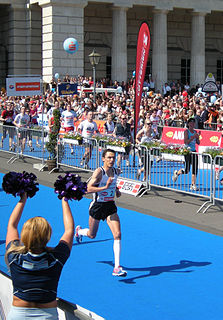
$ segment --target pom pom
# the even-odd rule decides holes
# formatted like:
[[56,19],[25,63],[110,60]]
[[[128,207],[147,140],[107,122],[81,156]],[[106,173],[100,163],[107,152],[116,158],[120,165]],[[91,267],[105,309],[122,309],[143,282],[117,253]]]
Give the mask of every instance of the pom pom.
[[32,198],[36,193],[39,190],[38,185],[39,185],[36,181],[37,177],[32,173],[30,173],[23,171],[23,173],[15,172],[10,172],[4,175],[3,180],[2,187],[5,192],[9,194],[12,194],[14,197],[19,196],[26,192],[28,197]]
[[68,173],[63,177],[58,175],[58,179],[54,182],[55,193],[57,193],[59,199],[65,198],[65,200],[78,200],[78,201],[82,199],[84,194],[87,192],[87,184],[86,182],[82,182],[80,176],[75,174]]

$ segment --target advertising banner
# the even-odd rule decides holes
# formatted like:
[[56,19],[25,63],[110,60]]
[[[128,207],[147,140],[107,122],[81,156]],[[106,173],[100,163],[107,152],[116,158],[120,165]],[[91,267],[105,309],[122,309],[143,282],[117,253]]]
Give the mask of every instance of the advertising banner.
[[10,96],[26,96],[41,95],[42,93],[42,86],[40,77],[11,77],[6,79],[6,87],[7,95]]
[[[187,129],[183,128],[165,127],[163,128],[162,137],[161,141],[167,144],[184,144],[184,131]],[[222,143],[221,132],[208,130],[197,130],[195,131],[200,131],[200,146],[207,146],[211,147],[222,148],[223,147]]]
[[135,99],[134,130],[134,142],[136,137],[137,129],[139,112],[142,93],[146,69],[148,58],[150,46],[150,33],[148,25],[145,21],[141,25],[138,35],[137,47],[136,60],[135,83]]
[[78,91],[77,90],[78,85],[75,83],[72,84],[68,83],[60,83],[62,84],[58,84],[58,95],[61,96],[68,95],[72,95],[77,94]]

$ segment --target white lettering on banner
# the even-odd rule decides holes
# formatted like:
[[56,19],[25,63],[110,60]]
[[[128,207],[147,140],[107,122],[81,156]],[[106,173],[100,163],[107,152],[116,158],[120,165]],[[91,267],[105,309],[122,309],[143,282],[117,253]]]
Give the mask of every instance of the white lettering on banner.
[[143,65],[145,57],[145,55],[146,51],[144,47],[142,49],[141,59],[140,62],[139,75],[137,87],[137,96],[139,96],[140,95],[140,91],[141,81],[143,70]]
[[174,134],[173,139],[178,140],[184,140],[184,131],[175,131]]
[[117,186],[121,192],[136,196],[137,196],[138,193],[142,185],[142,183],[140,182],[133,182],[121,179],[117,179]]
[[140,95],[140,91],[142,80],[143,69],[145,57],[146,52],[146,48],[148,45],[148,37],[146,33],[144,33],[143,36],[143,45],[141,55],[139,70],[139,73],[138,82],[136,86],[136,93],[139,98]]

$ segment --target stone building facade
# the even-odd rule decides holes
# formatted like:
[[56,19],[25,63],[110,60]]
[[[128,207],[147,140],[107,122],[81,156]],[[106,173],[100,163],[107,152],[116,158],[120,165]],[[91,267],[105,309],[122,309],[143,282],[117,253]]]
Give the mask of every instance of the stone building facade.
[[[151,45],[146,74],[155,78],[157,89],[165,82],[178,79],[191,84],[203,83],[207,73],[212,72],[217,80],[223,82],[223,0],[195,0],[161,0],[70,0],[0,0],[1,33],[0,40],[0,76],[2,84],[6,75],[16,75],[37,74],[42,75],[44,81],[49,82],[55,73],[59,73],[61,77],[67,74],[75,76],[79,74],[92,75],[92,70],[88,56],[94,48],[101,56],[100,62],[96,69],[96,78],[108,77],[113,80],[124,81],[130,78],[135,67],[137,36],[141,21],[147,21],[149,25],[151,34]],[[79,44],[79,50],[74,54],[67,54],[63,48],[63,41],[69,37],[75,37]]]

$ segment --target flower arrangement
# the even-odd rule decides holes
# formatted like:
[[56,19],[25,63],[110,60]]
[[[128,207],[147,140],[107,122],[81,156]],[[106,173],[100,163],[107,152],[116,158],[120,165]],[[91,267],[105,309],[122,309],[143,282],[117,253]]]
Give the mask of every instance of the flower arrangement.
[[191,151],[190,147],[186,146],[187,145],[169,144],[165,144],[158,140],[151,140],[151,142],[146,142],[141,145],[143,145],[152,150],[153,149],[159,149],[160,151],[160,153],[166,153],[180,155],[186,155],[190,153]]
[[217,156],[223,156],[223,149],[218,149],[220,148],[212,147],[214,148],[209,148],[207,149],[202,153],[211,155],[212,159],[213,159]]
[[101,136],[100,134],[96,134],[92,136],[92,139],[94,139],[98,142],[102,141],[100,140],[105,140],[106,139],[107,141],[106,137],[107,139],[107,136]]
[[63,137],[63,138],[68,139],[77,140],[82,141],[83,139],[83,137],[78,133],[66,133],[68,134],[64,134]]
[[160,148],[162,144],[160,141],[161,140],[152,139],[154,140],[149,141],[151,142],[145,142],[141,144],[145,146],[149,149],[156,148]]
[[124,138],[116,138],[108,137],[110,138],[106,141],[108,142],[107,144],[109,145],[121,147],[125,147],[123,148],[129,147],[131,146],[131,142],[128,140]]
[[167,144],[162,144],[161,147],[161,153],[166,153],[180,155],[186,155],[190,153],[191,151],[190,147],[189,147],[185,145],[170,144],[166,145]]

